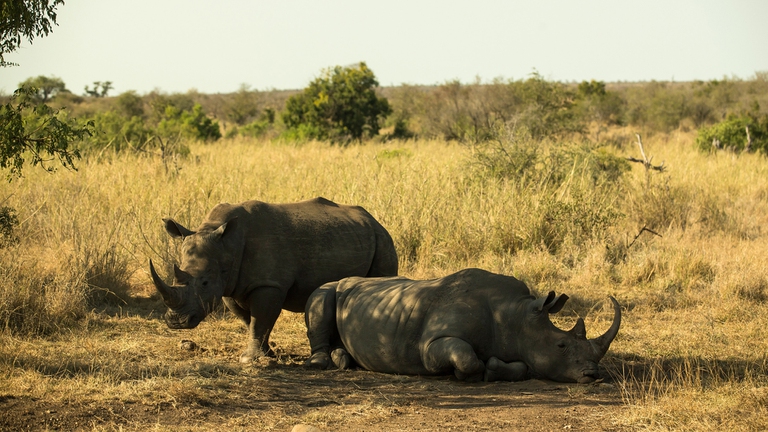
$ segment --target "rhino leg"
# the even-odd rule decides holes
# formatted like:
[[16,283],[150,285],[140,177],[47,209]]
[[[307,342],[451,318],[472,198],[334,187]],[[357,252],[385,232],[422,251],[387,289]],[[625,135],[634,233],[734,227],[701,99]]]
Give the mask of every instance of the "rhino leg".
[[491,357],[486,364],[485,374],[484,372],[483,380],[487,382],[494,381],[522,381],[527,378],[528,368],[526,364],[522,362],[511,362],[507,363],[502,361],[495,357]]
[[425,368],[432,373],[441,373],[453,369],[454,374],[459,380],[472,382],[482,380],[486,368],[484,363],[478,358],[474,350],[470,344],[463,340],[455,337],[443,337],[430,342],[422,356]]
[[307,301],[305,309],[305,321],[307,328],[307,336],[310,343],[311,355],[304,365],[320,369],[329,369],[334,363],[330,353],[332,344],[337,345],[338,335],[336,323],[336,295],[337,281],[323,285],[313,292]]
[[285,292],[279,288],[269,287],[262,287],[254,290],[248,299],[250,310],[250,316],[248,330],[249,340],[246,350],[240,355],[240,363],[249,363],[265,355],[272,357],[276,356],[269,345],[269,336],[274,325],[282,310],[282,306],[285,296]]
[[244,322],[246,326],[249,326],[251,318],[250,312],[245,309],[241,307],[237,303],[233,298],[227,297],[222,297],[222,301],[228,309]]

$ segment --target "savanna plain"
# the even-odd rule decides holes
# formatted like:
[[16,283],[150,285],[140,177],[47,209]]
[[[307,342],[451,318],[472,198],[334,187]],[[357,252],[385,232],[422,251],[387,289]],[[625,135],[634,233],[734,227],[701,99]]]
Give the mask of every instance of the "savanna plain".
[[[557,147],[516,136],[478,146],[438,140],[411,140],[334,145],[318,142],[291,144],[237,137],[210,144],[190,142],[187,157],[146,153],[92,154],[78,162],[78,171],[26,170],[25,177],[0,184],[0,198],[18,211],[17,239],[4,238],[0,259],[0,430],[289,430],[300,422],[326,430],[768,430],[768,161],[763,154],[722,152],[708,154],[695,149],[692,132],[659,133],[642,137],[645,153],[666,168],[663,172],[624,159],[640,156],[634,131],[615,128],[600,149],[577,143]],[[160,218],[169,217],[195,228],[215,204],[256,199],[268,202],[293,202],[318,196],[367,208],[394,236],[402,274],[414,278],[440,277],[469,266],[519,277],[539,296],[552,290],[572,297],[554,321],[565,330],[585,316],[589,338],[603,333],[611,322],[610,294],[622,304],[623,326],[601,365],[604,381],[584,386],[535,380],[518,383],[462,383],[450,377],[395,376],[363,371],[315,371],[302,366],[310,351],[302,314],[283,313],[271,337],[278,357],[248,365],[237,362],[245,340],[243,325],[222,308],[193,330],[170,330],[162,320],[164,308],[147,272],[150,258],[168,276],[178,258],[179,245],[164,232]],[[525,168],[519,176],[498,176],[499,163]],[[181,340],[194,340],[197,349],[182,350]]]

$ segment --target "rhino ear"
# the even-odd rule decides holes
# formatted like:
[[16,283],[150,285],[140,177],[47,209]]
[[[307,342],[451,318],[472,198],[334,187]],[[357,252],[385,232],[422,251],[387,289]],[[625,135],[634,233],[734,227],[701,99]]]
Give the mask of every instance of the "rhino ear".
[[161,220],[163,220],[165,228],[169,235],[175,238],[182,237],[186,237],[195,234],[195,232],[188,229],[183,226],[170,218],[165,218]]
[[561,294],[552,302],[548,308],[548,314],[554,314],[558,312],[562,309],[569,297],[565,294]]
[[546,297],[542,297],[534,300],[531,306],[535,312],[541,312],[548,308],[547,305],[553,301],[555,297],[555,291],[550,291]]
[[234,217],[228,221],[224,223],[215,230],[211,233],[218,238],[222,238],[228,234],[234,232],[237,226],[237,217]]
[[533,309],[537,312],[545,312],[551,314],[559,312],[562,308],[569,297],[564,294],[557,296],[554,291],[550,291],[546,297],[542,297],[535,300],[532,304]]

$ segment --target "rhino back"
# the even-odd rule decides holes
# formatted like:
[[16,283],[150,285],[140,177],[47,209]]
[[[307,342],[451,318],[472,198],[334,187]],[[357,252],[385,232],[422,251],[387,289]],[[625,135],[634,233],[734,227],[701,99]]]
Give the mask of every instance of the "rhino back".
[[419,374],[432,373],[423,366],[422,354],[430,342],[443,337],[457,337],[470,343],[479,357],[484,361],[505,349],[505,339],[509,338],[508,329],[499,328],[500,323],[508,321],[506,315],[520,299],[529,298],[529,291],[523,283],[514,278],[490,273],[476,269],[467,269],[441,279],[418,281],[401,278],[364,279],[354,278],[343,281],[338,288],[337,313],[337,326],[344,345],[356,361],[369,370],[392,373]]
[[416,282],[405,278],[376,278],[370,279],[350,278],[341,281],[337,289],[336,315],[339,334],[344,345],[350,354],[357,362],[368,370],[391,373],[421,374],[426,373],[422,365],[419,347],[423,324],[436,293],[424,286],[423,281]]
[[258,201],[249,201],[239,205],[220,204],[214,208],[209,216],[213,227],[232,217],[238,217],[238,226],[245,239],[245,244],[237,288],[233,297],[245,295],[248,289],[258,286],[278,286],[288,291],[284,305],[284,309],[302,311],[308,295],[315,289],[324,283],[355,275],[365,276],[371,264],[375,249],[374,219],[360,207],[342,206],[321,198],[297,203],[283,204],[269,204]]

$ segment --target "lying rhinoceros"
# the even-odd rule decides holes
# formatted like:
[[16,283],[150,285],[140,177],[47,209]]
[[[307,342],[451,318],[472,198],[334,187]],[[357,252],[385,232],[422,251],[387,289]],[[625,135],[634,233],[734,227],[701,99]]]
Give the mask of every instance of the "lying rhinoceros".
[[584,322],[580,317],[572,331],[563,331],[554,326],[547,315],[558,312],[569,297],[550,292],[547,297],[534,298],[524,283],[514,278],[477,269],[466,269],[440,279],[416,281],[401,277],[363,278],[353,277],[323,285],[308,300],[305,316],[312,353],[307,365],[318,368],[349,367],[353,361],[368,370],[388,373],[430,375],[453,373],[461,380],[500,380],[515,381],[536,377],[564,382],[588,383],[598,378],[598,364],[619,330],[621,313],[618,303],[611,297],[615,311],[612,325],[606,333],[595,339],[587,340]]
[[196,327],[220,300],[248,326],[249,339],[247,348],[240,358],[241,362],[248,362],[266,353],[272,355],[268,342],[270,333],[282,309],[296,312],[303,311],[309,295],[324,283],[352,276],[390,276],[398,274],[398,261],[393,242],[388,232],[363,208],[336,204],[322,197],[290,204],[272,204],[256,201],[250,201],[235,205],[225,203],[215,206],[195,233],[171,219],[164,219],[165,229],[171,236],[183,239],[181,268],[174,265],[175,285],[170,287],[159,277],[150,260],[150,270],[154,283],[168,307],[165,319],[170,328],[187,329]]

